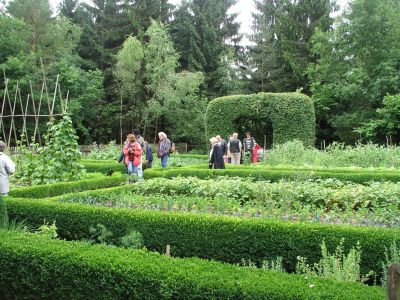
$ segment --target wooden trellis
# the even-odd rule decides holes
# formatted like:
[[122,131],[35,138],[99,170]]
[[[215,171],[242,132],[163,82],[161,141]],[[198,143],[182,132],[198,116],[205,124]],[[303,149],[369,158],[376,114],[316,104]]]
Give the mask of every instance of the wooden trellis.
[[[30,143],[35,143],[42,144],[39,123],[45,117],[46,121],[56,116],[61,116],[67,110],[68,96],[68,91],[66,98],[63,99],[59,82],[59,75],[57,75],[54,91],[52,97],[49,94],[45,72],[42,63],[42,77],[41,90],[39,99],[35,99],[31,80],[29,83],[30,89],[30,93],[24,99],[21,95],[21,90],[18,81],[15,88],[11,93],[9,88],[10,81],[6,76],[4,69],[3,68],[4,84],[4,93],[2,101],[0,116],[0,133],[2,136],[1,141],[2,139],[9,148],[12,142],[16,145],[18,140],[21,140],[21,136],[24,135],[27,145]],[[30,142],[27,127],[27,121],[30,117],[34,123],[34,129],[32,133],[32,139]],[[55,111],[56,107],[55,105],[56,101],[60,101],[60,107],[61,111],[57,112]],[[16,119],[22,121],[22,128],[16,128]],[[47,111],[43,112],[43,103],[46,108],[47,106]],[[19,112],[15,109],[19,106],[20,111]],[[19,129],[20,135],[18,136],[17,129]]]

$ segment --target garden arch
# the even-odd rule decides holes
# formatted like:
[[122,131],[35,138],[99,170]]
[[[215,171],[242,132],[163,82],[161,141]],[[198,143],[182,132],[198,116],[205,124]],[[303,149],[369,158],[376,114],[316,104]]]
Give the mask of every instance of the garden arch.
[[238,119],[245,117],[262,120],[270,120],[272,125],[273,133],[273,143],[280,144],[295,139],[301,140],[307,146],[313,146],[315,141],[315,113],[313,101],[310,97],[300,93],[260,93],[248,95],[234,95],[217,98],[211,101],[208,105],[206,113],[206,127],[207,137],[216,134],[226,137],[239,129]]

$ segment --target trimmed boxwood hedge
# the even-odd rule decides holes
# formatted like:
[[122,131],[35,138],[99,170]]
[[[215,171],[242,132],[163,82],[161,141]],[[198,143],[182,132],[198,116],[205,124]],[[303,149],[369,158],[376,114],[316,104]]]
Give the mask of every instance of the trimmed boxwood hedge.
[[9,198],[6,201],[10,219],[24,220],[29,225],[34,228],[40,227],[44,220],[49,222],[56,221],[60,237],[68,239],[86,239],[92,237],[89,228],[98,224],[103,224],[114,233],[115,242],[133,228],[143,234],[145,245],[148,249],[162,252],[167,244],[171,245],[173,255],[181,257],[196,257],[212,259],[233,263],[238,263],[243,259],[248,259],[259,264],[266,259],[270,260],[282,255],[285,267],[289,270],[294,270],[298,255],[306,257],[310,263],[318,261],[321,257],[320,243],[325,239],[328,249],[333,251],[339,243],[341,238],[345,238],[345,247],[347,251],[359,241],[363,251],[361,267],[364,274],[371,270],[379,274],[382,268],[381,263],[384,259],[384,250],[395,240],[400,239],[400,230],[368,227],[357,227],[346,225],[333,225],[299,222],[218,216],[207,214],[177,213],[101,207],[79,204],[69,204],[46,200],[17,199]]
[[208,104],[206,114],[206,130],[208,137],[217,134],[226,137],[237,130],[236,120],[240,117],[245,117],[271,120],[273,129],[273,140],[274,144],[280,144],[295,139],[301,140],[305,146],[313,146],[315,142],[315,114],[314,105],[312,99],[305,95],[300,93],[259,93],[250,95],[239,95],[227,96],[214,99]]
[[105,160],[107,161],[96,160],[98,161],[92,160],[82,160],[82,162],[86,169],[86,171],[91,173],[94,172],[98,172],[106,175],[110,175],[115,172],[118,172],[126,174],[126,169],[124,164],[123,163],[119,163],[115,161],[111,161]]
[[320,179],[335,178],[344,181],[349,181],[357,183],[363,183],[371,181],[383,181],[400,182],[400,172],[367,171],[365,172],[359,171],[351,172],[353,171],[342,172],[336,171],[332,172],[328,170],[327,171],[299,169],[285,169],[263,168],[251,168],[253,167],[218,169],[210,170],[210,169],[190,167],[191,168],[161,169],[149,169],[144,171],[144,178],[147,179],[160,177],[169,178],[173,178],[178,176],[189,177],[197,177],[203,179],[215,178],[219,176],[238,177],[248,177],[260,180],[264,180],[277,181],[283,179],[292,180],[290,179],[309,178]]
[[69,193],[102,188],[115,186],[123,184],[127,181],[125,177],[120,174],[116,173],[111,176],[102,176],[97,178],[80,180],[76,181],[56,183],[43,185],[34,185],[36,186],[18,188],[10,191],[9,196],[13,197],[30,198],[46,198]]
[[29,298],[56,299],[255,299],[383,299],[385,292],[383,288],[366,286],[361,284],[341,282],[261,270],[251,269],[198,259],[178,259],[144,251],[113,248],[102,245],[90,245],[79,242],[70,242],[58,240],[50,240],[36,235],[8,232],[0,230],[0,289],[5,299]]

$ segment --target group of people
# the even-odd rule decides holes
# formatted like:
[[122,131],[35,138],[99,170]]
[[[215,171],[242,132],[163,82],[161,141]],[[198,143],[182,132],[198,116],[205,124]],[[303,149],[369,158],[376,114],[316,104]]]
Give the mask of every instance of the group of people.
[[[145,152],[146,168],[151,168],[153,163],[153,154],[152,149],[149,145],[140,134],[139,130],[134,129],[132,134],[128,134],[126,141],[118,159],[118,163],[119,162],[123,161],[127,169],[128,175],[136,174],[139,177],[143,177],[142,156]],[[164,132],[158,132],[159,142],[157,148],[157,157],[161,159],[161,164],[163,168],[167,167],[169,157],[173,144],[168,138]]]
[[253,151],[257,145],[256,140],[252,137],[250,131],[245,133],[246,136],[242,143],[238,138],[238,133],[234,133],[229,137],[228,142],[226,140],[222,139],[220,135],[215,136],[210,139],[211,147],[209,158],[209,167],[212,169],[221,169],[225,168],[225,163],[229,163],[239,165],[243,156],[247,153],[249,153],[250,157],[253,157]]

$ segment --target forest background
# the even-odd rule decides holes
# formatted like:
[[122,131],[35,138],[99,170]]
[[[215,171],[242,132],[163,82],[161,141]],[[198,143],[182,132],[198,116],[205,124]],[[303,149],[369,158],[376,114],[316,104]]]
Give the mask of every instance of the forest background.
[[[339,141],[348,144],[371,142],[385,143],[390,135],[394,144],[400,140],[400,27],[400,2],[396,0],[350,0],[346,10],[340,10],[335,0],[254,0],[255,11],[252,16],[252,31],[246,38],[240,32],[236,14],[230,12],[235,0],[183,0],[177,7],[164,0],[94,0],[89,3],[72,0],[62,0],[56,11],[52,11],[49,0],[2,0],[0,6],[0,65],[12,88],[18,82],[23,94],[30,94],[30,80],[33,84],[34,95],[40,95],[43,68],[51,91],[58,73],[64,98],[69,90],[69,110],[81,144],[104,143],[114,140],[120,142],[122,136],[137,127],[150,142],[154,142],[158,131],[166,131],[175,142],[184,142],[197,148],[205,143],[204,117],[207,103],[217,97],[234,94],[244,94],[262,92],[301,92],[313,97],[317,118],[317,145],[323,140],[327,142]],[[251,41],[248,45],[242,43],[244,37]],[[2,82],[0,96],[3,97],[4,82]],[[34,120],[28,121],[28,127],[34,125]]]

